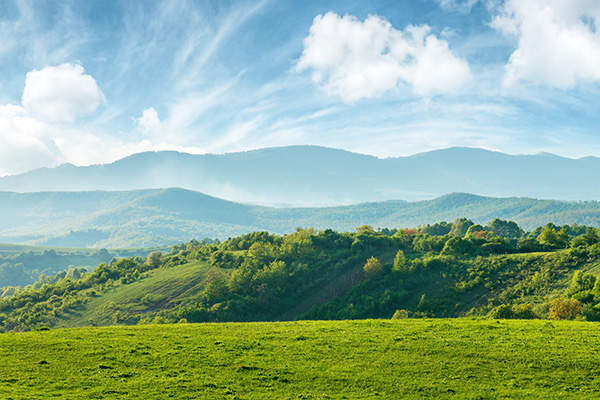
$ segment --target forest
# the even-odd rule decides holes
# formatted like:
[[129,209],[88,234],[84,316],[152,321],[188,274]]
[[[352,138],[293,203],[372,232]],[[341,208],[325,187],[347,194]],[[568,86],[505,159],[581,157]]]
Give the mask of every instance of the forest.
[[[270,321],[309,319],[327,319],[479,317],[529,319],[535,318],[600,320],[600,229],[585,226],[548,224],[525,233],[515,222],[496,219],[484,226],[460,217],[451,223],[444,222],[407,229],[377,229],[363,224],[353,232],[299,228],[286,235],[256,232],[212,243],[193,241],[174,246],[170,252],[153,251],[145,257],[138,256],[102,263],[94,269],[72,268],[52,276],[43,275],[34,283],[23,287],[9,286],[2,289],[0,300],[0,326],[3,331],[24,331],[57,327],[189,322]],[[166,278],[160,285],[162,292],[152,285]]]

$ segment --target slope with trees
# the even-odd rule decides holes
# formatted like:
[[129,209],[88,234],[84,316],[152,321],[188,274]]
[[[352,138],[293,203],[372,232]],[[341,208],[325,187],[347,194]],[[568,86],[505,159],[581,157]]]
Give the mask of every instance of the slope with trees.
[[[338,232],[331,230],[298,229],[286,235],[255,232],[215,243],[193,241],[176,246],[167,254],[155,252],[144,258],[129,258],[102,264],[91,272],[81,269],[72,269],[52,277],[44,277],[26,288],[6,288],[0,300],[0,323],[6,330],[26,330],[41,326],[68,326],[178,322],[290,320],[300,318],[323,319],[389,318],[393,316],[422,317],[449,317],[487,315],[506,318],[582,317],[591,320],[600,319],[600,280],[595,279],[600,269],[600,237],[598,229],[582,226],[558,226],[550,224],[526,233],[512,221],[494,220],[483,226],[461,217],[452,223],[444,222],[412,229],[376,230],[366,224],[351,232]],[[557,299],[570,299],[567,303],[552,303]],[[570,315],[562,309],[574,310]]]

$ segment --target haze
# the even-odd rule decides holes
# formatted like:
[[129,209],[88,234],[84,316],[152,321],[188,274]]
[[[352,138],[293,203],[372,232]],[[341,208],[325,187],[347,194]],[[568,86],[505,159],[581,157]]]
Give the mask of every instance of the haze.
[[51,1],[3,0],[0,9],[0,176],[66,163],[85,165],[111,162],[134,153],[152,150],[174,150],[198,154],[231,152],[285,145],[319,145],[383,157],[393,157],[455,146],[479,147],[514,154],[552,153],[573,158],[598,154],[600,117],[598,110],[600,72],[600,2],[581,0],[524,0],[273,1]]

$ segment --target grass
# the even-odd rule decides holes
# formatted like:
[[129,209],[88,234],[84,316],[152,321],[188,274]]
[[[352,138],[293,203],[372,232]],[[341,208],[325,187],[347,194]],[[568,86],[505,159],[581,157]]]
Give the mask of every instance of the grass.
[[[69,314],[67,318],[58,321],[57,326],[64,327],[98,325],[111,325],[114,310],[118,309],[132,314],[146,313],[158,309],[168,309],[196,294],[202,290],[202,282],[204,275],[211,267],[205,262],[193,262],[171,268],[159,269],[153,271],[145,278],[127,285],[119,285],[110,289],[101,296],[94,298],[86,303],[79,309]],[[149,296],[150,301],[141,301],[145,296]]]
[[83,328],[0,334],[0,399],[138,399],[266,399],[396,399],[400,398],[467,399],[595,399],[600,397],[600,332],[597,324],[586,322],[506,321],[459,319],[422,320],[302,321],[297,322],[154,325],[127,327]]

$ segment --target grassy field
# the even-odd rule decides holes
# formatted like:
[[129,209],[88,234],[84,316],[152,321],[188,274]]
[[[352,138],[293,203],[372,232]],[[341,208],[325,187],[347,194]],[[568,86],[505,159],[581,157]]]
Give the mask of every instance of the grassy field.
[[132,314],[141,313],[145,314],[160,309],[169,309],[176,306],[180,302],[196,295],[203,289],[201,284],[205,273],[211,268],[206,262],[192,262],[174,268],[154,270],[148,277],[127,285],[120,285],[110,289],[101,296],[94,298],[69,314],[66,318],[58,319],[57,327],[87,326],[94,325],[110,325],[114,323],[113,317],[116,310]]
[[327,322],[246,323],[155,325],[125,327],[84,328],[0,334],[0,399],[167,399],[373,399],[377,398],[488,399],[594,399],[600,398],[600,331],[597,324],[587,322],[507,321],[459,319],[415,320],[374,320]]

